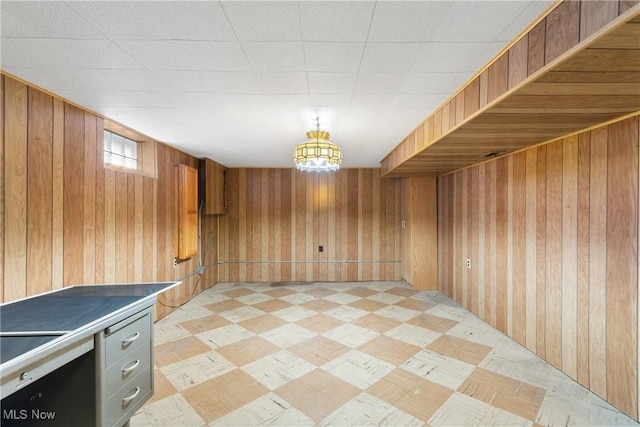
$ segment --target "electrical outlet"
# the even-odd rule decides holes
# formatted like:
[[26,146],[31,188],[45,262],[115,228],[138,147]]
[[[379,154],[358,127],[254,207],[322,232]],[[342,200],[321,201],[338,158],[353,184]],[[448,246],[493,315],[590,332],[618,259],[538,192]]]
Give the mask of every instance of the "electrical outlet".
[[173,260],[173,267],[176,268],[178,264],[178,260],[179,259],[175,258]]
[[205,270],[205,267],[203,266],[199,266],[197,272],[198,275],[200,275],[204,274]]
[[466,266],[469,270],[471,267],[471,261],[472,260],[468,259],[466,261]]
[[322,245],[320,245],[319,248],[319,252],[322,253],[324,249]]

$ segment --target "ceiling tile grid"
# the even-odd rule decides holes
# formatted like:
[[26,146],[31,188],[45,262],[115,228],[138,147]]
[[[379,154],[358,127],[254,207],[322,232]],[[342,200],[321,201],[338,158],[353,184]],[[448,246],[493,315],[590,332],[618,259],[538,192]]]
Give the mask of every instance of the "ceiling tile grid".
[[[344,167],[377,167],[381,159],[425,118],[551,4],[550,0],[408,1],[185,1],[85,1],[27,2],[3,0],[0,5],[0,68],[87,108],[194,155],[210,157],[228,166],[291,167],[291,151],[315,125],[315,117],[344,151]],[[269,155],[252,156],[255,151]]]

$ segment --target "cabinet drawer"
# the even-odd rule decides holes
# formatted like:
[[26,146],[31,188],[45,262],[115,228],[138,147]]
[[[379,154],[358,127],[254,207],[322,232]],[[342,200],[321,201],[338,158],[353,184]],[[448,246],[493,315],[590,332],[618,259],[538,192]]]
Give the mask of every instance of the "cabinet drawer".
[[112,426],[122,420],[127,420],[141,407],[152,394],[152,387],[151,366],[146,366],[138,375],[129,381],[107,400],[104,407],[103,422],[104,426]]
[[105,367],[109,367],[143,343],[150,343],[152,326],[151,319],[151,314],[148,312],[139,317],[134,316],[118,323],[108,328],[105,340]]
[[104,396],[109,398],[128,381],[137,376],[138,374],[151,365],[151,352],[150,343],[147,341],[137,347],[124,357],[106,369],[103,379],[105,381],[104,388]]

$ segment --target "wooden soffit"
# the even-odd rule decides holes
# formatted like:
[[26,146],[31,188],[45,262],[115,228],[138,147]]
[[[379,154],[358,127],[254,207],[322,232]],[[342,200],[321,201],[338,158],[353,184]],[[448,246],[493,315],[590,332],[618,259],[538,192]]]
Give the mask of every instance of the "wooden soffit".
[[[536,39],[544,41],[541,55],[549,55],[554,31],[548,17],[533,29],[462,89],[435,113],[428,118],[381,162],[383,176],[391,177],[422,175],[441,175],[485,161],[490,153],[497,157],[563,137],[640,111],[640,3],[631,8],[557,57],[527,76],[527,70],[536,60]],[[561,13],[566,21],[570,21],[570,3]],[[518,73],[518,66],[524,70],[519,73],[524,75],[516,85],[511,83]],[[584,26],[578,18],[577,31],[584,32]]]

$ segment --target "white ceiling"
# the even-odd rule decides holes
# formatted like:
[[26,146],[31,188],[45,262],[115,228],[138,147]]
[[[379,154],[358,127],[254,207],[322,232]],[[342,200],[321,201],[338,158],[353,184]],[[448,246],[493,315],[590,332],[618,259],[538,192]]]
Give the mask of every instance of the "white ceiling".
[[315,118],[319,116],[321,128],[330,132],[331,141],[341,146],[344,154],[343,167],[375,167],[413,129],[538,16],[553,2],[546,0],[524,1],[220,1],[82,1],[18,2],[0,1],[0,67],[5,71],[158,140],[199,157],[207,156],[231,167],[292,167],[292,149],[305,139],[305,132],[315,128]]

